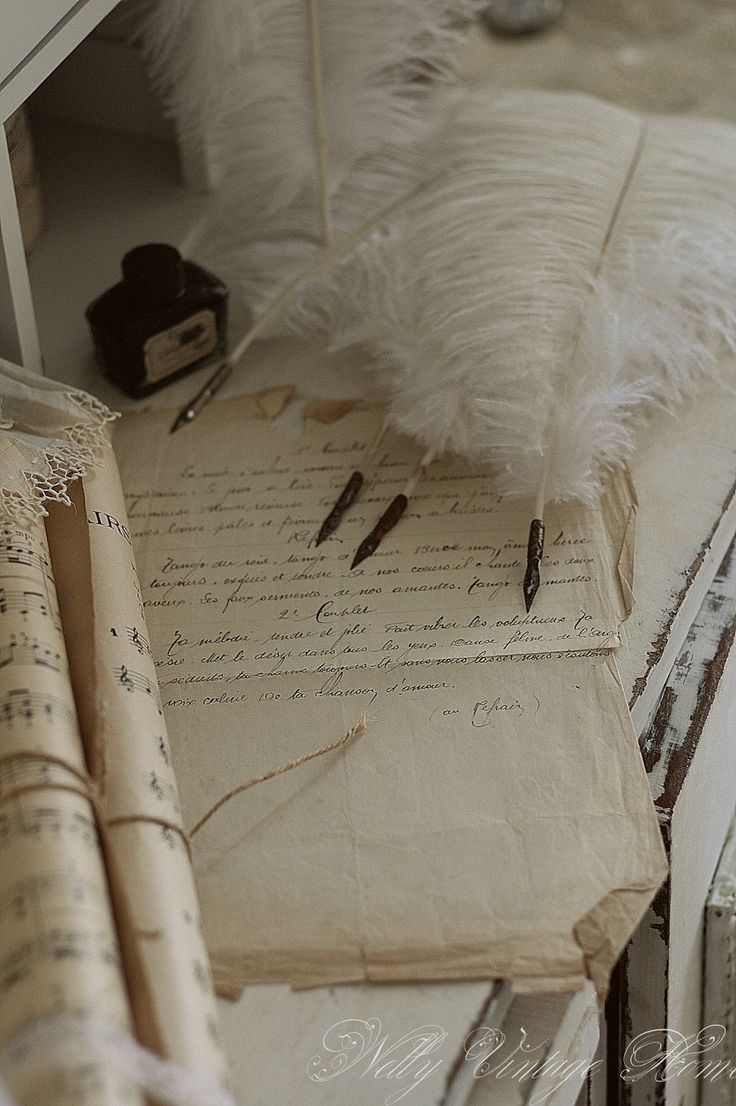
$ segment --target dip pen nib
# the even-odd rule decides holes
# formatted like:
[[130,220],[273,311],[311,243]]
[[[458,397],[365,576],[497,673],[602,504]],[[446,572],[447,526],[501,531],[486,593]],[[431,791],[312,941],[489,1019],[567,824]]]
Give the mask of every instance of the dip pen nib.
[[351,570],[375,552],[383,538],[395,527],[406,510],[410,497],[413,493],[419,480],[425,473],[435,456],[435,449],[431,448],[425,454],[400,493],[393,499],[380,517],[371,531],[361,542],[356,551],[351,566]]
[[527,613],[529,612],[540,585],[540,563],[542,558],[544,545],[544,534],[545,530],[543,521],[538,518],[533,518],[530,525],[527,552],[526,570],[523,582],[523,595]]
[[401,518],[408,505],[408,499],[406,495],[400,493],[391,502],[368,535],[362,540],[357,549],[350,567],[351,571],[375,552],[384,536],[392,530]]
[[[318,546],[337,530],[346,512],[358,496],[365,482],[363,471],[355,470],[344,486],[334,505],[322,523],[314,545]],[[369,462],[373,460],[386,434],[388,426],[385,420],[376,437],[368,450],[365,460]]]
[[530,524],[527,551],[526,570],[522,587],[526,611],[529,612],[540,585],[540,563],[543,556],[545,529],[543,521],[544,508],[547,496],[547,488],[550,466],[550,454],[549,449],[544,456],[534,510],[534,516]]
[[364,483],[364,477],[362,471],[354,470],[331,510],[322,523],[315,543],[317,547],[332,534],[339,526],[345,513],[357,497]]

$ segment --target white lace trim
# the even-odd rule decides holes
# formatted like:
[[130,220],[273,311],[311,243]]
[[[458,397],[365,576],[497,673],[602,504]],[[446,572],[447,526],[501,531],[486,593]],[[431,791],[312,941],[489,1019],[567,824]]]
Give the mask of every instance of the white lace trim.
[[238,1106],[231,1094],[211,1078],[188,1071],[145,1049],[124,1030],[94,1017],[67,1015],[58,1015],[31,1022],[0,1050],[0,1106],[21,1106],[29,1101],[28,1093],[48,1104],[54,1100],[55,1081],[63,1072],[68,1086],[78,1079],[81,1099],[85,1081],[95,1077],[95,1067],[104,1072],[111,1084],[118,1080],[121,1087],[136,1088],[166,1106]]
[[96,398],[80,390],[64,390],[60,387],[36,387],[32,380],[27,384],[5,378],[0,371],[0,390],[3,394],[0,416],[0,511],[10,521],[21,524],[46,515],[48,502],[72,503],[67,492],[73,481],[84,476],[97,463],[100,452],[110,444],[104,427],[118,416]]

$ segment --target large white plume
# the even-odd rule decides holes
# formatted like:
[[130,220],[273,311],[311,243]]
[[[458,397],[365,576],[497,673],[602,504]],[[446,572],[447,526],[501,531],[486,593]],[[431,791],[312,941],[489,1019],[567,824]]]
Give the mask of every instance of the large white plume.
[[533,496],[547,467],[547,496],[594,501],[607,468],[624,460],[633,447],[635,427],[652,405],[669,406],[692,394],[704,377],[722,374],[723,356],[736,342],[736,128],[718,122],[680,117],[641,117],[582,95],[523,92],[461,94],[450,103],[430,149],[434,175],[428,187],[343,261],[334,263],[308,291],[291,321],[305,329],[327,329],[334,347],[360,344],[373,354],[394,425],[426,444],[499,467],[505,492]]

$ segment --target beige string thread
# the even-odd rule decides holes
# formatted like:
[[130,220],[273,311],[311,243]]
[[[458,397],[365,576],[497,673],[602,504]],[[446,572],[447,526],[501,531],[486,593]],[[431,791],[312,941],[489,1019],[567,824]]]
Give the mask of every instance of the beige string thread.
[[233,798],[254,786],[272,779],[304,764],[339,748],[354,738],[362,735],[367,730],[367,719],[363,714],[356,724],[337,739],[329,744],[293,760],[260,776],[254,777],[233,788],[220,798],[194,826],[189,833],[190,841],[213,816],[220,809]]
[[51,765],[62,768],[80,781],[86,788],[90,782],[90,777],[65,759],[51,754],[37,752],[29,750],[19,750],[7,754],[0,758],[0,770],[3,765],[9,765],[15,762],[28,762]]
[[79,796],[94,805],[94,801],[89,789],[81,785],[77,786],[69,784],[46,782],[38,782],[32,784],[20,785],[5,792],[0,797],[0,801],[6,802],[31,792],[45,790],[61,791]]
[[97,824],[101,831],[120,825],[145,822],[156,825],[175,833],[181,838],[191,861],[191,850],[189,838],[182,826],[163,818],[142,814],[132,814],[108,818],[105,814],[105,800],[98,783],[92,775],[82,772],[63,758],[48,754],[41,754],[29,751],[17,751],[0,759],[0,766],[29,761],[61,768],[69,773],[77,780],[78,784],[41,780],[15,786],[0,792],[0,802],[7,802],[23,795],[42,790],[58,791],[75,794],[89,803],[94,812]]
[[139,814],[123,815],[101,820],[106,828],[112,828],[122,825],[138,823],[152,824],[175,833],[181,838],[191,861],[192,857],[189,836],[183,828],[176,823],[156,816]]
[[31,760],[48,763],[66,769],[80,781],[79,786],[49,781],[39,781],[14,787],[0,796],[3,802],[23,794],[39,790],[56,790],[74,793],[88,801],[94,810],[99,826],[106,829],[125,824],[140,823],[154,824],[180,835],[191,861],[191,839],[230,800],[254,786],[277,777],[310,761],[340,748],[356,737],[361,736],[367,729],[366,715],[361,715],[357,723],[334,741],[299,757],[262,775],[250,779],[226,792],[195,825],[189,833],[177,824],[157,817],[140,814],[123,815],[112,818],[105,817],[102,807],[104,803],[93,777],[84,775],[62,758],[40,754],[19,752],[4,758],[5,762]]

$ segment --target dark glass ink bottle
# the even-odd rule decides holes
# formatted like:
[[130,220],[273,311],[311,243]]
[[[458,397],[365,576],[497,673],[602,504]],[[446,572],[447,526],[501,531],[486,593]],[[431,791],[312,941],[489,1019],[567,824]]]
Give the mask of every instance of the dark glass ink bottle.
[[126,254],[122,261],[123,280],[93,302],[86,311],[101,369],[105,375],[133,397],[145,396],[188,372],[213,355],[225,353],[228,291],[220,280],[199,266],[183,259],[176,248],[167,244],[152,243],[137,247]]

